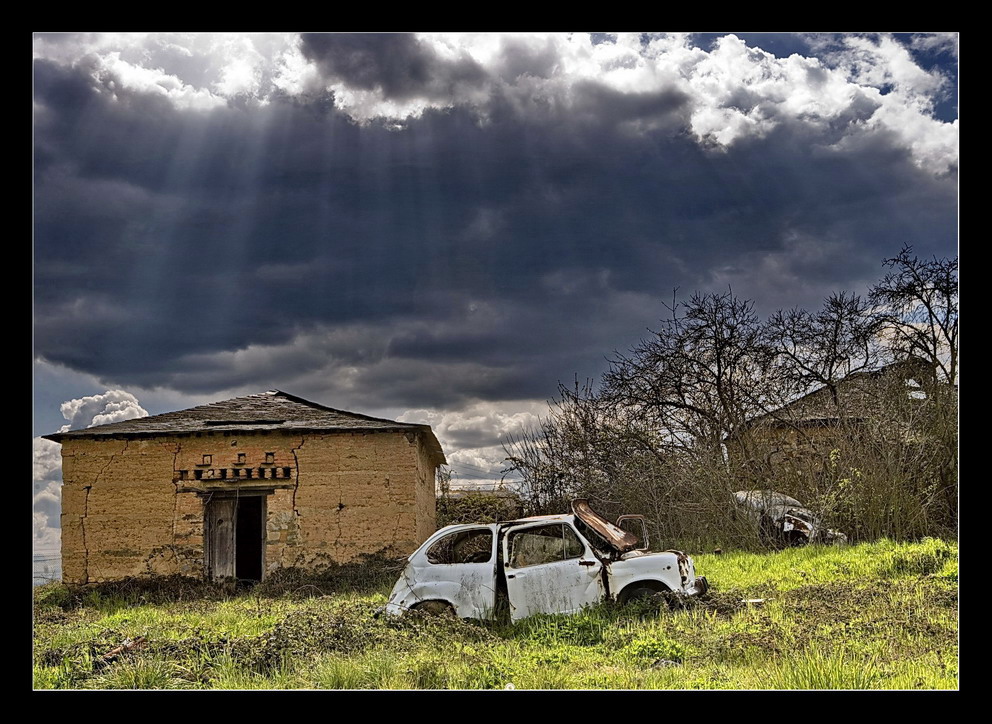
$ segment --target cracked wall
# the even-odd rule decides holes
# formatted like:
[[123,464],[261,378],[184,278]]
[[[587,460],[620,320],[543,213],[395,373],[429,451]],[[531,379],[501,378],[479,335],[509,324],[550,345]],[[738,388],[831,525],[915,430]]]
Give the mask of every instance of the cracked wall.
[[186,436],[104,440],[74,439],[63,442],[63,579],[80,584],[133,576],[179,574],[200,577],[204,572],[204,503],[214,493],[266,489],[265,572],[288,566],[315,567],[386,549],[400,556],[410,553],[434,530],[434,463],[420,436],[414,433],[364,433],[316,434],[208,432]]
[[146,560],[156,551],[176,545],[173,529],[176,516],[175,488],[172,482],[173,462],[177,447],[177,440],[153,439],[70,440],[63,443],[62,555],[64,580],[78,583],[102,581],[147,572]]
[[411,439],[403,433],[374,433],[370,434],[309,435],[296,452],[299,474],[295,497],[295,509],[299,540],[296,546],[281,546],[270,538],[267,542],[267,566],[269,570],[281,565],[316,565],[328,561],[345,562],[362,554],[387,549],[396,554],[408,554],[433,531],[433,518],[428,533],[422,519],[423,502],[418,508],[419,467],[432,464],[419,459],[425,454],[417,435]]

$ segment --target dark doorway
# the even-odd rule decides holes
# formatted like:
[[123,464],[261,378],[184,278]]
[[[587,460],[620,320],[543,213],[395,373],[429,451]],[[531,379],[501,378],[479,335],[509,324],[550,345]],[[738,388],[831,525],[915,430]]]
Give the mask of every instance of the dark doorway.
[[233,577],[245,581],[261,581],[264,569],[264,545],[266,510],[266,495],[214,491],[207,495],[205,501],[205,562],[208,577],[214,580],[221,580]]
[[238,501],[236,523],[236,549],[235,553],[236,561],[236,577],[240,580],[260,581],[262,577],[262,546],[264,531],[264,498],[259,495],[249,497],[241,497]]

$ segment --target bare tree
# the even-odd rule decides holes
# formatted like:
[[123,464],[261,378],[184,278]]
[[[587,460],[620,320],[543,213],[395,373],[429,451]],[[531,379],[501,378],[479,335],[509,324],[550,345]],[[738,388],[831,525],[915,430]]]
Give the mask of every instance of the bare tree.
[[[634,406],[620,405],[596,392],[588,381],[584,387],[559,385],[559,395],[549,403],[549,414],[538,427],[503,442],[507,454],[505,474],[513,473],[524,481],[521,490],[528,512],[536,514],[566,511],[570,498],[588,497],[598,511],[611,518],[622,513],[641,513],[647,516],[652,544],[656,547],[690,547],[719,540],[727,545],[731,499],[724,459],[694,455],[671,445],[662,431],[657,430]],[[745,544],[744,536],[737,535],[738,544]]]
[[663,322],[661,328],[626,355],[618,355],[604,378],[604,397],[614,404],[631,408],[652,429],[658,431],[666,448],[687,451],[722,460],[724,442],[728,436],[736,435],[754,415],[767,411],[775,390],[770,385],[774,352],[766,342],[752,301],[740,299],[728,292],[723,294],[694,294],[687,302],[670,306],[671,317]]
[[541,427],[506,443],[508,470],[520,474],[534,513],[549,505],[566,506],[568,498],[577,494],[592,498],[605,513],[642,511],[651,516],[654,539],[667,542],[699,540],[702,532],[716,532],[718,521],[726,521],[733,487],[746,472],[731,475],[730,468],[744,469],[741,459],[728,459],[724,442],[732,435],[739,449],[746,449],[747,421],[772,403],[772,349],[764,342],[761,324],[753,310],[753,303],[728,294],[697,294],[668,308],[671,315],[653,334],[625,355],[616,355],[600,389],[561,386]]
[[530,512],[536,514],[556,512],[566,509],[570,499],[575,496],[596,497],[602,496],[618,476],[609,451],[616,448],[608,439],[615,436],[590,381],[580,386],[577,379],[572,388],[559,384],[558,396],[549,401],[549,413],[536,428],[508,438],[503,445],[506,455],[504,477],[514,472],[522,478],[521,493]]
[[896,257],[883,260],[883,264],[891,269],[871,290],[870,301],[881,309],[886,329],[892,334],[891,347],[897,355],[925,360],[933,369],[937,380],[956,385],[958,369],[958,261],[956,257],[924,260],[912,255],[912,248],[906,245]]
[[854,373],[872,369],[878,364],[879,356],[877,337],[882,320],[860,296],[842,292],[830,294],[819,311],[812,312],[799,308],[773,313],[766,324],[766,341],[775,350],[780,376],[781,391],[787,394],[804,394],[820,387],[828,388],[833,405],[840,411],[841,404],[838,383]]

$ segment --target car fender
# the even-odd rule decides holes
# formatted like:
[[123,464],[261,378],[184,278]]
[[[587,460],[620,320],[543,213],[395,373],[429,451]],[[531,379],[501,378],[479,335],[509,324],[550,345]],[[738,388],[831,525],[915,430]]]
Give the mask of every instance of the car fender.
[[464,618],[486,618],[490,615],[495,604],[495,597],[492,585],[494,574],[492,568],[474,568],[471,580],[466,580],[454,571],[451,578],[428,580],[424,580],[415,567],[410,566],[396,584],[385,609],[390,613],[402,613],[422,602],[431,600],[442,601],[450,605],[458,616]]
[[609,564],[610,590],[615,597],[632,584],[640,582],[652,582],[663,586],[671,591],[683,591],[685,586],[692,583],[692,571],[682,570],[686,565],[680,565],[679,556],[688,557],[671,551],[627,556]]

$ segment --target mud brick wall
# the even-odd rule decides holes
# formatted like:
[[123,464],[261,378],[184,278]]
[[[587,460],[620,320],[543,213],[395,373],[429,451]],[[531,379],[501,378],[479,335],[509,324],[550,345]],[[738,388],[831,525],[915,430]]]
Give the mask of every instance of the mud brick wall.
[[[293,499],[277,493],[269,498],[266,556],[267,571],[284,566],[314,567],[332,561],[346,562],[360,555],[386,549],[397,556],[411,553],[434,529],[433,507],[427,520],[422,468],[431,465],[416,433],[354,433],[350,434],[308,434],[294,451],[298,462],[298,484]],[[433,506],[433,471],[431,467],[429,495]]]
[[[63,580],[84,583],[140,574],[147,571],[146,562],[163,573],[178,573],[174,550],[171,556],[164,552],[175,545],[174,525],[179,500],[172,479],[178,441],[166,439],[115,439],[98,441],[82,439],[63,442],[62,533]],[[171,558],[165,567],[160,564]]]
[[203,525],[204,497],[196,491],[277,488],[266,497],[266,573],[284,566],[317,567],[385,549],[400,556],[410,552],[435,530],[434,464],[418,433],[375,432],[326,434],[273,432],[233,433],[214,432],[175,437],[64,440],[63,445],[62,555],[64,581],[77,583],[94,582],[139,575],[203,575],[204,553]]
[[436,490],[437,468],[423,441],[423,437],[418,437],[417,463],[416,508],[416,540],[418,545],[428,538],[437,528],[437,505]]
[[[817,427],[809,426],[797,430],[784,426],[778,427],[768,426],[752,428],[749,432],[749,442],[748,451],[751,459],[762,462],[766,467],[766,472],[776,473],[792,469],[808,471],[823,467],[828,463],[830,450],[843,444],[844,439],[851,431],[830,426]],[[727,446],[731,461],[736,464],[744,464],[747,459],[744,450],[736,441],[728,441]]]

